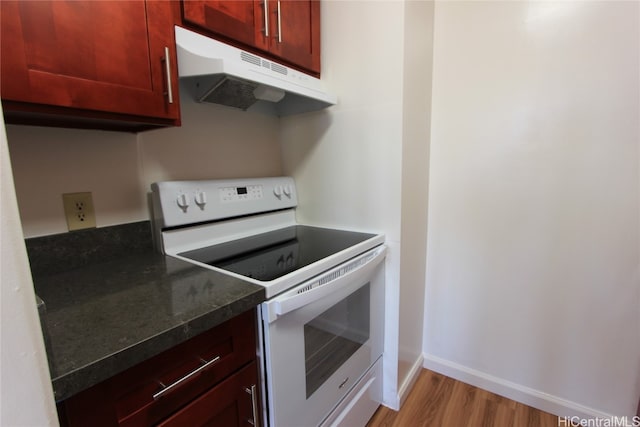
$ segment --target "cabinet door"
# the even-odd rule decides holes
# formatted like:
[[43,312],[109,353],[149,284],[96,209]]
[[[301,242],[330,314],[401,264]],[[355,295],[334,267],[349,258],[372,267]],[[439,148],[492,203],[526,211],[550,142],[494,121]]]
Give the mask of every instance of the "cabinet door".
[[183,17],[186,22],[238,42],[263,50],[268,48],[267,40],[265,36],[265,19],[264,10],[267,0],[260,1],[256,0],[239,0],[235,1],[223,0],[190,0],[182,2]]
[[270,52],[286,61],[319,74],[320,70],[320,0],[269,0],[269,7],[272,11],[270,19],[273,35],[270,39]]
[[320,74],[320,4],[318,0],[182,0],[182,9],[184,22],[248,46],[268,53],[289,64],[316,74]]
[[257,423],[255,417],[259,417],[257,389],[257,372],[256,363],[254,361],[241,370],[210,390],[175,414],[168,419],[158,425],[158,427],[211,426],[223,426],[228,427],[237,426],[260,425],[259,419]]
[[[177,80],[174,37],[172,29],[173,19],[170,4],[163,2],[125,1],[1,1],[1,79],[3,100],[42,105],[176,120],[180,116],[177,102]],[[168,80],[173,84],[173,103],[168,102]],[[166,66],[165,47],[169,50],[169,67]]]

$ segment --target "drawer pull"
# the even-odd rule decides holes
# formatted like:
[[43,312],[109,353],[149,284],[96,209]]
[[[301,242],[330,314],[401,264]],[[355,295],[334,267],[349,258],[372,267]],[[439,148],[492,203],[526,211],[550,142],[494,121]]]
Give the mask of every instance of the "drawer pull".
[[264,16],[264,29],[265,37],[269,37],[269,21],[268,4],[268,0],[263,0]]
[[243,389],[251,396],[252,406],[253,418],[248,420],[249,424],[253,425],[255,427],[259,427],[259,412],[257,396],[256,390],[257,388],[255,384],[248,388]]
[[216,357],[209,361],[205,361],[201,359],[204,364],[176,381],[168,386],[161,383],[160,384],[163,388],[158,392],[153,395],[153,401],[158,399],[184,382],[188,380],[199,373],[205,370],[215,363],[220,360],[220,356],[216,356]]
[[167,90],[166,94],[168,98],[168,103],[173,105],[173,97],[172,88],[171,73],[169,48],[164,46],[164,51],[165,55],[164,57],[165,67],[165,71],[167,78]]
[[277,2],[277,11],[276,9],[277,17],[277,26],[278,32],[277,39],[278,43],[282,43],[282,35],[281,14],[281,1],[279,0]]

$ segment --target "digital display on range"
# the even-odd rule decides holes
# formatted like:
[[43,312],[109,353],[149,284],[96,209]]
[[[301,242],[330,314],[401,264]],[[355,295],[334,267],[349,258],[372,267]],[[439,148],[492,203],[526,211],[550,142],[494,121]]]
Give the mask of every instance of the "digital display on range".
[[247,194],[247,187],[237,187],[236,190],[238,195],[243,195]]

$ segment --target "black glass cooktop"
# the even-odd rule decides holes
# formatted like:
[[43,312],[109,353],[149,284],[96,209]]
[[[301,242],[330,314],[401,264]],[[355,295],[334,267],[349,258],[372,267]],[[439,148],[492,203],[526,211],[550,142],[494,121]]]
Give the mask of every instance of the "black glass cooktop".
[[376,236],[371,234],[297,225],[237,240],[200,249],[185,252],[178,254],[184,257],[262,281],[269,281],[277,278]]

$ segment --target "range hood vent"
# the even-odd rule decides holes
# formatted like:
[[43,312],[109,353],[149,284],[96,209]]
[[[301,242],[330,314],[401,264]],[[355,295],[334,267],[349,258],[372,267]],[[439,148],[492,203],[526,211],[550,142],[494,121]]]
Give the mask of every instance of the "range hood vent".
[[180,78],[188,87],[197,101],[215,103],[244,110],[268,112],[279,116],[283,116],[323,109],[336,104],[337,98],[333,95],[325,92],[321,80],[253,54],[177,26],[176,27],[176,38],[179,74]]

